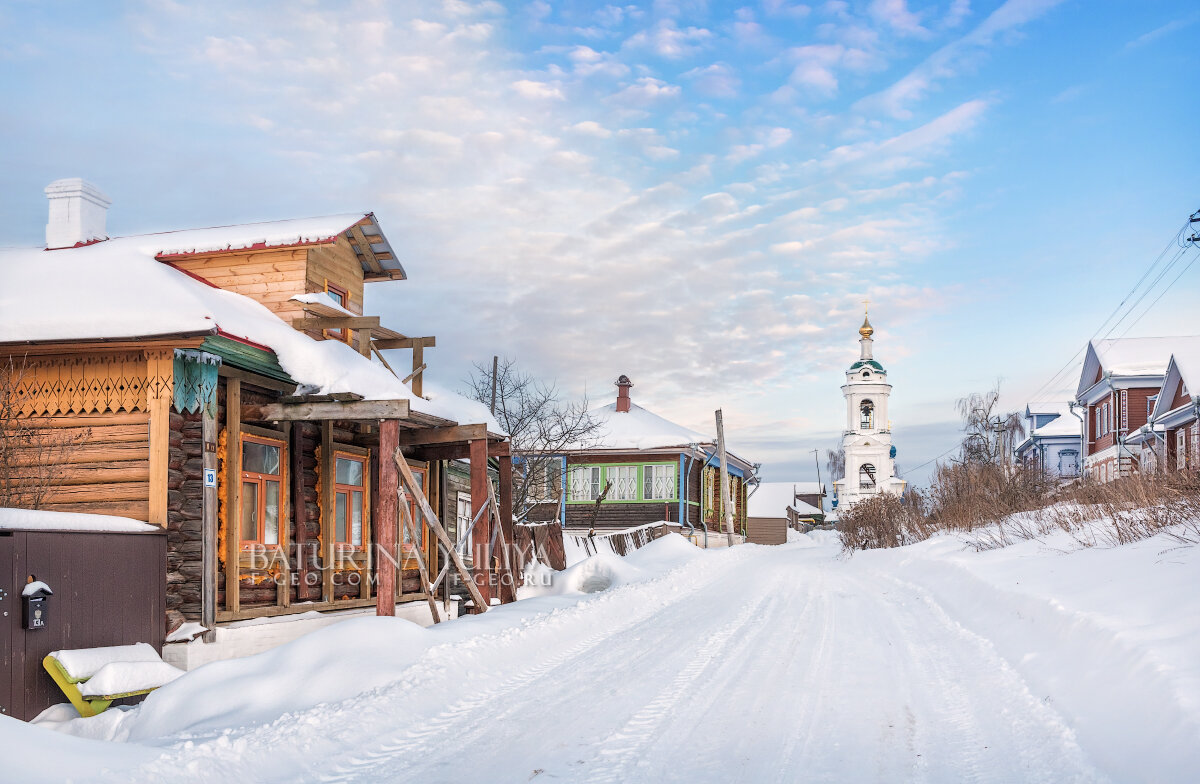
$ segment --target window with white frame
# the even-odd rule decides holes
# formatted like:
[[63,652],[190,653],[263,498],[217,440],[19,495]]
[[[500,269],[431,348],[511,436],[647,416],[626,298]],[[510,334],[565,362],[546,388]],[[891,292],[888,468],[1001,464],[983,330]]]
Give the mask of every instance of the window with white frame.
[[597,466],[577,466],[570,469],[568,485],[569,498],[573,501],[595,501],[601,493],[601,468]]
[[644,467],[643,490],[643,499],[648,500],[675,500],[677,495],[676,470],[674,465],[669,464],[665,465],[648,465]]
[[606,500],[619,501],[635,501],[638,497],[638,473],[636,464],[628,466],[610,466],[606,468],[605,475],[606,482],[612,485]]
[[1186,448],[1186,436],[1184,428],[1180,428],[1176,433],[1176,446],[1175,450],[1176,462],[1176,470],[1183,470],[1186,466],[1186,459],[1187,455]]

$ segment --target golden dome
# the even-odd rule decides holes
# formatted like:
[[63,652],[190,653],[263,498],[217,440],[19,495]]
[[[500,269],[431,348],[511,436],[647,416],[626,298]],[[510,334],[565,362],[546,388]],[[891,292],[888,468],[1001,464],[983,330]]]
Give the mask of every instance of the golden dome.
[[863,324],[859,331],[860,335],[865,339],[869,339],[873,334],[873,328],[869,322],[869,318],[865,316]]

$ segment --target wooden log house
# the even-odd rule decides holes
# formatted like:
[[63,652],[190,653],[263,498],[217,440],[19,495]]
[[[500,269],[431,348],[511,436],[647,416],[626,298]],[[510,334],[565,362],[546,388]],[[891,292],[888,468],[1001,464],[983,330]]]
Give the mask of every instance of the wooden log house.
[[[362,312],[365,287],[407,277],[372,213],[108,239],[96,235],[94,187],[73,180],[83,227],[55,225],[53,208],[47,249],[0,251],[0,287],[5,293],[0,358],[12,365],[17,416],[49,435],[60,471],[40,507],[46,509],[120,515],[162,526],[168,530],[167,631],[191,620],[208,627],[249,618],[367,607],[392,615],[398,602],[432,606],[417,570],[419,554],[436,574],[439,551],[421,509],[424,498],[440,520],[457,514],[442,505],[445,461],[468,458],[474,531],[473,576],[483,601],[513,599],[511,584],[503,586],[500,544],[512,540],[512,530],[493,531],[493,519],[511,521],[509,444],[484,406],[424,384],[426,352],[435,338],[401,334]],[[485,514],[489,457],[499,471],[498,515]],[[398,348],[411,352],[412,366],[393,371],[381,352]],[[408,488],[393,457],[400,450],[422,497]],[[33,466],[49,452],[33,444],[18,459]],[[403,500],[417,525],[415,538],[404,528],[398,504]]]
[[[598,430],[562,455],[544,455],[545,479],[536,482],[534,505],[527,516],[530,521],[559,520],[565,528],[575,529],[621,529],[662,521],[679,524],[684,531],[724,531],[724,514],[720,491],[720,460],[714,438],[683,427],[633,403],[630,393],[633,384],[626,375],[617,379],[617,400],[589,412]],[[730,452],[728,462],[735,532],[745,535],[747,500],[750,487],[758,482],[756,465]]]

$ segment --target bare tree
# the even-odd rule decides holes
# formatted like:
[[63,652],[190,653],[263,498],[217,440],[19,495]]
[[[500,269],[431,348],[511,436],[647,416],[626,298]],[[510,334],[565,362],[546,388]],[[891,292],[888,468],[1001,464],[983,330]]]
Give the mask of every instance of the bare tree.
[[564,466],[558,455],[587,446],[595,437],[600,425],[588,412],[587,398],[574,402],[564,402],[555,384],[542,382],[519,368],[515,360],[505,357],[496,362],[476,363],[468,381],[470,397],[487,405],[493,405],[496,419],[509,435],[514,458],[513,485],[514,512],[523,519],[538,502],[559,502],[562,492]]
[[844,451],[840,446],[836,449],[830,449],[826,451],[826,467],[829,473],[831,483],[843,478],[845,473],[845,456]]
[[1025,435],[1024,422],[1020,412],[995,413],[1000,395],[1000,384],[998,380],[991,390],[983,393],[972,393],[956,401],[956,408],[963,421],[964,436],[961,447],[961,459],[968,463],[997,464],[1007,468],[1014,448]]
[[11,355],[6,362],[0,362],[0,508],[16,508],[39,509],[63,475],[69,455],[77,450],[90,436],[90,429],[78,430],[65,434],[52,427],[40,426],[31,418],[22,416],[20,392],[25,373],[24,362],[19,366]]

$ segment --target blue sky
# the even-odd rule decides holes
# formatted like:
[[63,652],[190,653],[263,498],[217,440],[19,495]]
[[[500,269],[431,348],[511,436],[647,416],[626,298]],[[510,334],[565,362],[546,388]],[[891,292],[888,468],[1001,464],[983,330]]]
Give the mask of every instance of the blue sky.
[[[193,3],[159,1],[116,4],[8,2],[0,6],[0,246],[39,244],[47,211],[41,189],[56,177],[85,176],[113,198],[108,230],[120,234],[367,209],[375,211],[412,280],[374,288],[368,306],[401,331],[439,335],[430,371],[450,384],[464,377],[471,362],[505,353],[572,393],[606,403],[621,372],[633,377],[635,400],[689,426],[711,430],[712,409],[723,407],[733,444],[775,481],[812,476],[812,449],[836,445],[842,422],[842,370],[856,357],[862,299],[870,298],[879,356],[895,387],[891,410],[902,471],[949,449],[957,435],[952,401],[1002,378],[1006,405],[1019,407],[1086,342],[1200,201],[1194,150],[1200,116],[1194,93],[1200,13],[1188,2],[1054,2],[1050,0],[703,3]],[[1128,334],[1194,333],[1198,264]]]

